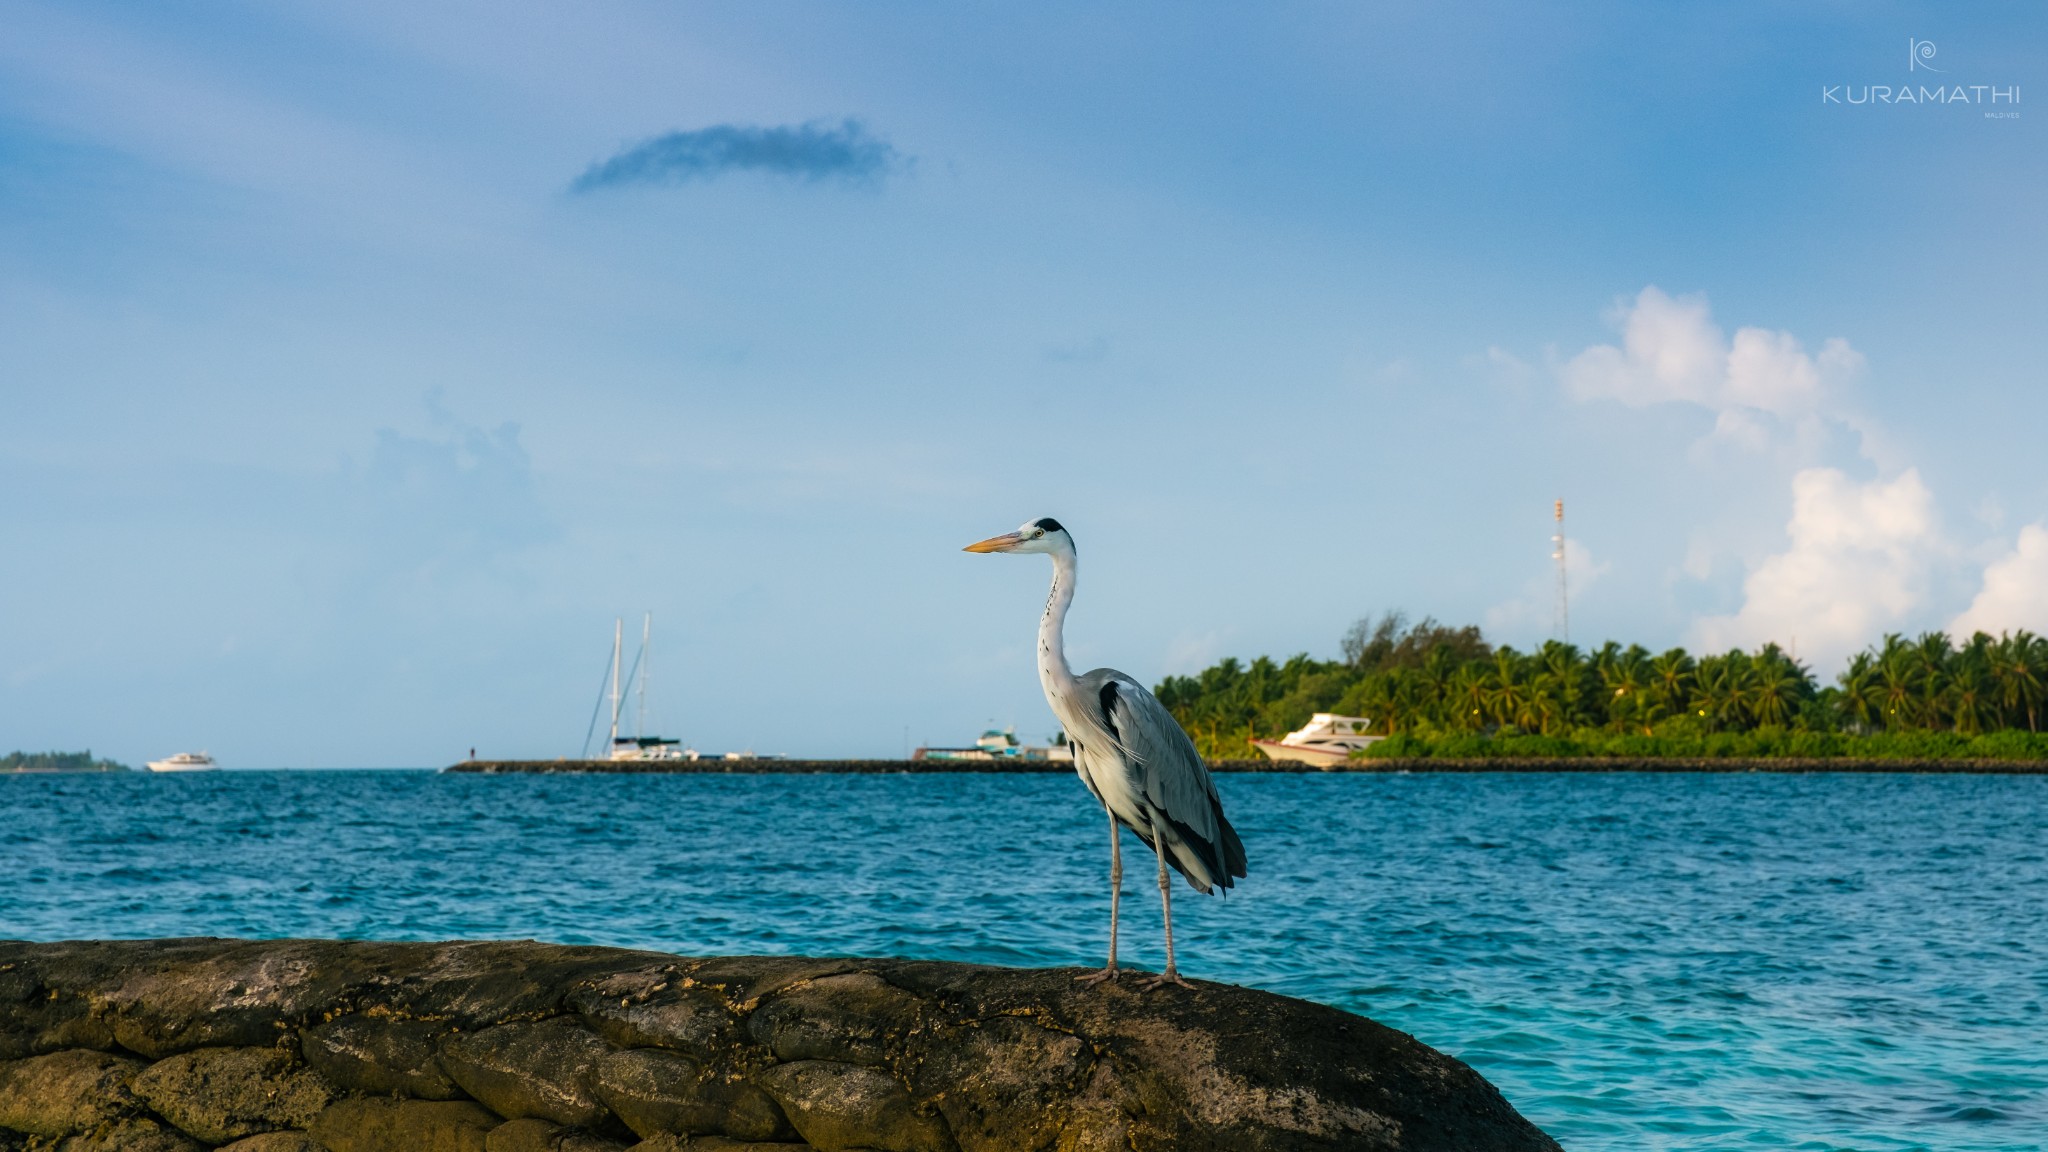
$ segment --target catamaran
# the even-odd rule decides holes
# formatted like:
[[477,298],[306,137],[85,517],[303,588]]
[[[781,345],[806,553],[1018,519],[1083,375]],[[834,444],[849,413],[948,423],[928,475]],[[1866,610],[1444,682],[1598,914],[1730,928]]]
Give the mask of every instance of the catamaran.
[[151,772],[180,772],[214,770],[219,769],[216,761],[207,753],[202,751],[197,753],[179,753],[164,759],[145,762]]
[[1361,749],[1385,737],[1364,734],[1372,722],[1367,718],[1318,713],[1302,728],[1287,734],[1279,741],[1263,740],[1251,741],[1272,761],[1296,761],[1327,770],[1343,766],[1354,750]]

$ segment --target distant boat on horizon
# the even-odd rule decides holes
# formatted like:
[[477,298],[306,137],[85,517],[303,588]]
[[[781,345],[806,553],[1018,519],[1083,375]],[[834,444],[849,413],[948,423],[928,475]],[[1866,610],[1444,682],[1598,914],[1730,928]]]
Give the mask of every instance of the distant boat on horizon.
[[218,770],[218,763],[207,753],[203,751],[195,753],[178,753],[162,760],[146,761],[147,768],[153,772],[180,772]]
[[[613,761],[696,760],[700,755],[677,739],[638,734],[644,729],[647,712],[646,696],[651,657],[651,611],[644,619],[641,646],[630,671],[621,678],[622,618],[616,619],[608,690],[600,693],[598,709],[602,710],[606,697],[610,699],[610,735],[605,758]],[[634,736],[622,736],[620,732],[621,704],[629,681],[633,682],[638,694],[638,716]],[[589,736],[587,732],[583,758],[588,759]],[[594,729],[596,715],[594,711],[592,724]]]

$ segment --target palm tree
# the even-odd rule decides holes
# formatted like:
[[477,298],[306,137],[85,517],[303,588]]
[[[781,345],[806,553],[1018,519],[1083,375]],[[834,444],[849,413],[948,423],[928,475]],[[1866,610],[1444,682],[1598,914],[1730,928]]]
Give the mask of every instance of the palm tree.
[[1538,667],[1531,686],[1538,703],[1538,714],[1541,730],[1547,734],[1567,730],[1583,716],[1589,693],[1587,679],[1591,671],[1576,647],[1564,642],[1550,641],[1545,643],[1538,656]]
[[1944,726],[1951,682],[1952,663],[1955,653],[1950,639],[1945,632],[1934,631],[1922,634],[1912,649],[1919,666],[1920,677],[1918,707],[1920,724],[1930,729]]
[[1905,642],[1900,635],[1893,633],[1885,636],[1876,660],[1872,689],[1879,714],[1888,730],[1898,730],[1910,727],[1915,722],[1920,694],[1920,680],[1923,664],[1913,647]]
[[1460,665],[1451,680],[1446,700],[1446,718],[1452,726],[1473,730],[1483,727],[1490,701],[1488,665],[1474,661]]
[[1991,675],[1990,637],[1980,631],[1948,661],[1944,702],[1956,733],[1972,737],[1985,730],[1988,719],[1992,728],[1997,726],[1996,682]]
[[1411,725],[1416,713],[1419,693],[1416,670],[1396,667],[1379,672],[1367,678],[1365,701],[1380,733],[1394,734]]
[[2043,661],[2033,656],[2042,641],[2024,628],[1986,644],[1988,670],[2000,702],[2013,722],[2023,711],[2029,731],[2037,731],[2036,710],[2043,694]]
[[1868,650],[1854,654],[1839,679],[1842,691],[1839,701],[1840,707],[1850,722],[1866,730],[1873,730],[1881,726],[1883,713],[1882,696],[1876,671],[1877,661]]
[[1438,644],[1431,647],[1423,658],[1418,685],[1420,697],[1418,703],[1424,712],[1433,718],[1442,720],[1451,695],[1453,677],[1459,666],[1456,655],[1446,645]]
[[1711,731],[1740,726],[1748,693],[1750,658],[1737,649],[1723,655],[1703,657],[1698,663],[1695,674],[1694,710],[1707,724]]
[[1656,718],[1662,718],[1682,714],[1691,710],[1691,696],[1695,685],[1696,665],[1692,657],[1681,647],[1668,650],[1651,661],[1649,695]]
[[1749,660],[1744,709],[1756,724],[1783,727],[1788,726],[1804,700],[1813,694],[1813,685],[1807,670],[1772,643],[1764,646]]
[[1650,706],[1648,695],[1651,679],[1649,653],[1639,645],[1632,645],[1625,650],[1613,651],[1618,646],[1611,643],[1602,647],[1596,666],[1601,678],[1604,704],[1611,723],[1617,727],[1640,726],[1645,734],[1649,734],[1647,716]]
[[1497,725],[1519,725],[1527,707],[1528,692],[1524,658],[1511,647],[1504,645],[1495,651],[1492,662],[1485,674],[1488,714]]

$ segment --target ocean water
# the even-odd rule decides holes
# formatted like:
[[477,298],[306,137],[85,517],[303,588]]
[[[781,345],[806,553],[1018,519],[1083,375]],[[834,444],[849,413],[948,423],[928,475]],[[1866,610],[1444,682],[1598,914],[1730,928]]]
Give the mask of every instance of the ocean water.
[[[1826,775],[1561,775],[1222,776],[1219,786],[1250,853],[1250,876],[1226,899],[1176,892],[1177,943],[1188,975],[1254,985],[1366,1013],[1474,1064],[1524,1113],[1571,1149],[2038,1149],[2048,1145],[2048,778]],[[0,936],[35,939],[198,935],[548,939],[699,953],[871,954],[1029,965],[1100,964],[1107,909],[1107,825],[1075,779],[1062,776],[452,776],[421,772],[241,772],[180,776],[0,777]],[[1157,889],[1143,847],[1126,838],[1125,963],[1159,964]]]

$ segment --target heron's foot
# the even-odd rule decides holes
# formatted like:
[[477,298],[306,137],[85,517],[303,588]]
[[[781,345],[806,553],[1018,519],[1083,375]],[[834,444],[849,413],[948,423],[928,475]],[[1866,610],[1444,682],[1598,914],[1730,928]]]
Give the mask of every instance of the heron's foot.
[[1174,968],[1168,968],[1165,972],[1147,978],[1140,982],[1139,987],[1140,991],[1151,991],[1167,985],[1171,985],[1192,990],[1193,986],[1183,979]]
[[1091,987],[1107,982],[1115,983],[1120,979],[1122,972],[1116,965],[1112,964],[1101,970],[1082,974],[1075,978],[1076,982]]

